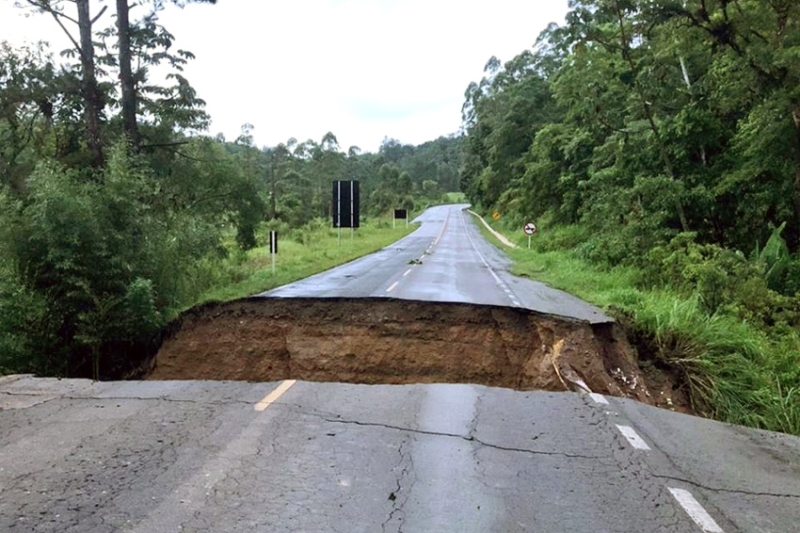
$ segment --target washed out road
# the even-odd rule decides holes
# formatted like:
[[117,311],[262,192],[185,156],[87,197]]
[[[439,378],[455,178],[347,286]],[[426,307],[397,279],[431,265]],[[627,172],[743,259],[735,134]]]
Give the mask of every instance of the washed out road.
[[[800,438],[731,426],[651,407],[630,400],[589,394],[519,391],[465,384],[363,385],[285,381],[259,383],[192,381],[94,382],[17,377],[0,378],[0,532],[336,532],[720,532],[800,532]],[[378,254],[272,292],[268,296],[382,296],[518,306],[596,321],[607,320],[600,312],[572,297],[506,274],[502,256],[484,241],[460,206],[429,210],[419,231]]]

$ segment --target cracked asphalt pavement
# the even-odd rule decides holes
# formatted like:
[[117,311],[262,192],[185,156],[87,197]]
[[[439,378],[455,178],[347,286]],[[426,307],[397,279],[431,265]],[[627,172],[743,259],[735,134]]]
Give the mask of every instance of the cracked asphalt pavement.
[[[725,532],[800,532],[800,439],[727,425],[660,410],[629,400],[608,398],[609,405],[577,393],[525,392],[471,385],[360,385],[296,382],[275,400],[263,401],[281,382],[99,382],[22,377],[0,380],[0,531],[77,533],[134,532],[469,532],[702,532],[671,495],[669,488],[688,489]],[[651,450],[634,449],[616,427],[621,424],[635,427]]]

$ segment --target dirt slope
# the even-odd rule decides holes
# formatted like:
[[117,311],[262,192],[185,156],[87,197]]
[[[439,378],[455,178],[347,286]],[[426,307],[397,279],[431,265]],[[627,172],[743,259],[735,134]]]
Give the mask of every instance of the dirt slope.
[[662,389],[656,396],[647,388],[624,337],[614,324],[594,325],[516,308],[384,299],[274,299],[252,298],[221,304],[212,304],[191,310],[177,321],[158,353],[155,366],[147,379],[202,379],[268,381],[286,379],[372,383],[466,382],[519,389],[578,390],[584,384],[594,392],[631,397],[652,404],[666,402]]

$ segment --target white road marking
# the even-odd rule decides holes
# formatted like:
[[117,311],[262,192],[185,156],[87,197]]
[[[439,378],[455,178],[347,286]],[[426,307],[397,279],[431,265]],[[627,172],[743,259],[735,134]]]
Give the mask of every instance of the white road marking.
[[634,448],[642,450],[650,450],[650,448],[647,444],[636,432],[632,427],[628,426],[620,425],[615,425],[618,429]]
[[255,405],[254,408],[257,411],[263,411],[273,403],[291,387],[296,383],[296,380],[284,380],[282,383]]
[[705,533],[724,533],[723,531],[715,521],[709,514],[700,504],[689,491],[683,489],[670,487],[669,490],[673,496],[690,517],[701,529]]
[[520,307],[521,305],[517,300],[513,299],[511,300],[514,305]]
[[451,213],[451,212],[452,211],[448,210],[447,216],[440,232],[432,244],[431,247],[435,247],[436,246],[443,235],[444,234],[448,224]]
[[411,273],[412,269],[409,268],[408,270],[404,272],[403,277],[404,277]]
[[608,405],[609,403],[607,399],[601,394],[597,393],[590,393],[589,395],[596,403]]
[[395,289],[399,283],[399,281],[397,281],[395,282],[387,288],[386,292],[388,293]]

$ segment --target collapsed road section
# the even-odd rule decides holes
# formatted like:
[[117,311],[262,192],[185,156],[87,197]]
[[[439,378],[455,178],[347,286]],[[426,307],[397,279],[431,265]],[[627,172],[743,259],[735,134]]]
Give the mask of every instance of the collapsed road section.
[[249,298],[226,303],[205,305],[186,312],[172,325],[158,353],[148,379],[198,379],[265,381],[292,379],[377,384],[431,383],[435,382],[472,383],[526,390],[589,390],[610,395],[632,397],[651,404],[651,395],[639,372],[626,339],[614,323],[596,324],[515,308],[457,303],[428,302],[388,299],[305,298]]

